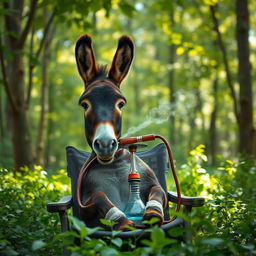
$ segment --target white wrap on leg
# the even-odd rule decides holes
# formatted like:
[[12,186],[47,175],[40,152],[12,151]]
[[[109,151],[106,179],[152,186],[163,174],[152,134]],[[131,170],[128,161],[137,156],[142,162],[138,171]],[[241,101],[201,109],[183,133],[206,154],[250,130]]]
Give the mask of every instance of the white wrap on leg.
[[121,217],[125,217],[125,214],[120,210],[116,207],[113,207],[106,213],[105,218],[106,220],[113,221],[118,221]]
[[158,211],[162,214],[162,216],[164,215],[163,211],[163,207],[162,204],[155,200],[151,200],[147,202],[146,206],[146,210],[154,208],[152,209],[154,209]]

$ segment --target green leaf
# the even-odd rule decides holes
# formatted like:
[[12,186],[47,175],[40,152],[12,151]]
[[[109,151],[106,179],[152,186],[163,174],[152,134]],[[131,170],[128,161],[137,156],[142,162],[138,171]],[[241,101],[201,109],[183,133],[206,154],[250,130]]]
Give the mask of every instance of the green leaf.
[[174,216],[181,218],[188,222],[190,222],[191,221],[189,216],[182,212],[181,211],[177,212],[174,210],[170,210],[170,213]]
[[207,244],[213,246],[217,246],[223,243],[224,241],[223,239],[217,238],[206,238],[208,239],[204,239],[200,242],[203,244]]
[[31,249],[34,251],[38,250],[44,247],[46,244],[44,241],[40,240],[37,240],[33,242]]
[[255,247],[253,244],[249,244],[245,245],[241,245],[242,248],[252,251]]
[[119,3],[119,7],[123,13],[129,17],[132,17],[133,13],[135,10],[134,6],[129,3],[124,1],[120,1]]
[[101,256],[110,256],[119,255],[119,253],[116,249],[112,248],[107,248],[101,251]]
[[139,230],[135,227],[129,226],[130,225],[125,225],[124,228],[130,231],[132,231]]
[[8,247],[4,248],[4,249],[0,251],[1,255],[12,256],[16,256],[20,254],[18,253],[11,248],[9,247]]
[[88,227],[86,228],[88,232],[88,235],[90,235],[94,233],[99,230],[103,230],[102,229],[101,227],[89,228]]
[[111,221],[104,219],[100,219],[100,222],[104,225],[108,226],[112,228],[116,223],[117,225],[117,222]]
[[121,238],[113,238],[115,239],[111,239],[111,242],[115,245],[120,248],[122,246],[123,242]]
[[173,227],[175,228],[171,228],[168,232],[169,235],[173,237],[178,237],[182,236],[185,231],[186,230],[182,227]]
[[152,230],[151,237],[152,241],[159,241],[165,238],[165,234],[163,230],[161,228],[155,227],[157,228],[152,228]]
[[103,4],[102,5],[102,1],[98,0],[96,1],[91,1],[90,8],[94,13],[95,13],[101,9]]
[[151,226],[152,226],[157,223],[159,222],[159,218],[155,217],[154,217],[149,220],[144,220],[143,223],[144,224]]
[[71,256],[79,256],[81,255],[77,252],[72,252]]
[[68,216],[69,220],[71,220],[72,223],[77,230],[80,231],[84,228],[86,227],[84,222],[80,220],[73,216]]

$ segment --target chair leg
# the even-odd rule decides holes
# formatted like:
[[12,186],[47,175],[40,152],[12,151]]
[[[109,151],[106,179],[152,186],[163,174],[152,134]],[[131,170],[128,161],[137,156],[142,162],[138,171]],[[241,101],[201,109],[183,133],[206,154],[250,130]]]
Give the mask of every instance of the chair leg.
[[59,214],[61,225],[61,231],[64,232],[68,231],[69,229],[69,224],[66,211],[60,211]]
[[[191,226],[189,222],[188,221],[184,221],[184,228],[188,229],[187,230],[185,233],[185,241],[187,242],[191,242],[192,240],[192,233],[190,229]],[[184,214],[188,215],[190,214],[192,210],[192,206],[184,206],[183,209],[183,213],[186,213]]]
[[[66,211],[60,211],[59,214],[61,225],[61,231],[64,232],[68,231],[69,229],[69,224]],[[65,247],[63,250],[63,255],[66,256],[70,256],[70,254],[69,249],[68,251]]]

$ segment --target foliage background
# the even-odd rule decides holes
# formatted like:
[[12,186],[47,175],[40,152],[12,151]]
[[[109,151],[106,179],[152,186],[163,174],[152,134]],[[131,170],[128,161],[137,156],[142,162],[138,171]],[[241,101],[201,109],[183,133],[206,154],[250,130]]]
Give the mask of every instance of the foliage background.
[[[193,239],[191,243],[186,243],[174,239],[184,231],[181,227],[170,230],[171,239],[165,236],[161,229],[154,227],[151,231],[151,239],[144,242],[144,247],[138,246],[134,243],[129,242],[128,251],[124,252],[120,248],[127,242],[113,236],[107,242],[100,239],[92,239],[86,236],[94,231],[85,227],[83,223],[75,219],[70,219],[79,232],[72,231],[65,234],[59,234],[60,226],[57,215],[47,213],[45,202],[58,200],[61,195],[69,193],[69,182],[64,170],[60,170],[55,174],[50,176],[38,166],[33,170],[27,170],[27,176],[14,177],[12,172],[1,170],[0,175],[0,197],[2,204],[0,212],[2,217],[0,221],[0,255],[60,255],[64,245],[72,251],[72,255],[181,255],[256,255],[255,238],[256,226],[255,197],[256,191],[254,183],[256,176],[256,169],[253,161],[242,159],[237,163],[230,160],[223,160],[218,167],[214,168],[207,167],[207,159],[204,153],[204,147],[200,145],[190,152],[187,162],[179,169],[182,192],[192,196],[202,194],[208,198],[206,205],[200,208],[194,208],[188,220],[191,222]],[[74,243],[74,239],[85,240],[79,247]],[[169,185],[171,190],[173,182],[169,178]]]
[[[183,194],[189,195],[202,195],[207,197],[208,203],[201,209],[195,209],[190,217],[193,229],[193,242],[186,244],[168,240],[157,228],[152,229],[151,239],[142,249],[130,244],[130,251],[124,255],[215,255],[255,255],[256,216],[255,163],[255,138],[251,138],[254,144],[254,150],[251,156],[244,155],[239,148],[239,127],[235,115],[222,52],[216,33],[216,25],[211,15],[211,8],[214,8],[223,42],[227,53],[227,59],[235,93],[238,99],[240,90],[238,76],[237,40],[235,35],[236,19],[235,0],[199,0],[193,1],[177,0],[173,1],[163,0],[131,0],[127,1],[111,0],[88,1],[32,0],[0,0],[1,69],[5,65],[8,80],[13,76],[9,72],[11,62],[16,54],[23,57],[24,79],[24,95],[16,95],[17,105],[29,89],[30,68],[33,67],[32,88],[29,108],[23,106],[28,118],[33,164],[31,168],[23,167],[19,173],[14,171],[14,153],[15,147],[12,142],[13,129],[11,105],[7,95],[3,70],[0,75],[0,197],[1,201],[0,216],[0,255],[60,255],[64,243],[68,245],[75,255],[87,255],[84,250],[92,255],[121,255],[120,246],[125,242],[114,238],[107,244],[102,241],[88,240],[78,249],[72,243],[77,234],[71,233],[66,236],[58,235],[60,227],[57,216],[48,214],[45,206],[46,202],[55,201],[62,195],[70,192],[69,181],[65,173],[66,163],[64,151],[66,145],[71,145],[86,150],[90,150],[84,138],[83,123],[83,110],[77,104],[79,97],[83,91],[83,84],[77,73],[74,55],[75,42],[80,35],[88,32],[92,37],[98,63],[110,65],[115,51],[118,38],[125,33],[133,38],[136,48],[136,54],[130,74],[122,86],[122,90],[128,101],[123,113],[123,135],[140,135],[150,133],[158,133],[165,136],[171,143],[179,175]],[[14,31],[6,29],[6,16],[18,13],[15,8],[8,9],[5,5],[24,2],[20,24],[24,29],[31,11],[31,3],[37,2],[37,10],[23,48],[13,52],[6,38],[11,35],[14,39],[19,37]],[[255,99],[256,17],[256,4],[249,0],[250,23],[249,36],[252,89],[250,96]],[[47,40],[43,42],[46,26],[51,16],[53,16]],[[80,226],[80,235],[91,231],[78,222]],[[38,160],[38,146],[42,142],[42,158]],[[255,101],[253,105],[253,127],[255,127]],[[18,82],[13,89],[13,96],[20,86]],[[174,244],[171,248],[164,246],[164,242]],[[174,189],[171,177],[169,177],[170,189]],[[40,122],[42,115],[45,121],[44,126]],[[36,54],[43,44],[42,53]],[[47,77],[42,71],[47,67]],[[43,138],[39,144],[41,134]]]
[[[84,139],[83,122],[83,110],[78,106],[77,101],[83,90],[83,84],[76,70],[74,47],[77,37],[88,32],[92,37],[98,63],[110,65],[115,51],[118,38],[125,33],[133,38],[136,48],[135,59],[130,74],[122,86],[123,93],[128,98],[128,103],[123,112],[123,134],[136,135],[157,132],[167,137],[173,146],[175,157],[180,162],[184,161],[189,150],[200,144],[206,145],[206,153],[213,164],[220,155],[227,157],[235,157],[238,151],[239,134],[233,108],[233,102],[227,82],[222,53],[218,44],[210,9],[211,4],[216,4],[218,1],[152,1],[111,1],[99,1],[79,2],[65,1],[65,5],[57,1],[39,1],[39,5],[33,25],[33,50],[30,49],[29,36],[24,49],[25,90],[27,86],[29,72],[26,68],[32,60],[34,66],[32,83],[31,100],[28,112],[33,156],[36,160],[39,134],[44,134],[43,147],[43,160],[36,162],[49,168],[65,168],[65,158],[63,151],[66,145],[72,145],[89,151]],[[238,64],[235,31],[235,11],[234,1],[229,0],[219,2],[216,11],[223,40],[225,44],[230,68],[236,94],[239,94],[237,75]],[[0,92],[1,130],[1,165],[10,169],[13,165],[13,160],[11,140],[10,113],[4,87],[2,86]],[[43,106],[42,101],[43,76],[42,71],[44,55],[36,55],[44,30],[44,12],[45,8],[49,15],[56,12],[50,28],[50,52],[47,60],[48,74],[48,85],[44,105],[45,125],[41,131],[39,121]],[[250,20],[251,28],[249,32],[250,54],[250,63],[255,63],[256,40],[255,35],[255,5],[249,0]],[[0,24],[2,24],[2,41],[8,31],[4,31],[4,8],[2,8]],[[3,51],[7,66],[12,54],[3,46]],[[29,1],[25,1],[24,16],[29,7]],[[255,69],[251,70],[252,81],[255,82]],[[255,96],[255,85],[251,94]]]

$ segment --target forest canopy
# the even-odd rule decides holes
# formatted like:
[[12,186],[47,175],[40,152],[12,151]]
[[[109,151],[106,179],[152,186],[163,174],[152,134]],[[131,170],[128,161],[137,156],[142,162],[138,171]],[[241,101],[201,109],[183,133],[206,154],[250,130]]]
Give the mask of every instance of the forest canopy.
[[175,157],[183,162],[189,150],[200,144],[205,144],[207,154],[213,164],[219,156],[235,157],[237,153],[255,155],[255,105],[253,101],[255,73],[254,69],[256,41],[255,32],[255,7],[252,1],[219,1],[215,0],[195,1],[112,1],[108,0],[96,1],[9,1],[2,0],[0,8],[1,20],[1,68],[0,111],[1,165],[8,168],[15,166],[16,170],[25,165],[39,164],[51,168],[65,167],[64,149],[66,145],[73,145],[82,149],[89,150],[84,138],[82,109],[76,104],[83,89],[83,85],[76,68],[74,54],[74,46],[78,37],[86,33],[91,34],[98,63],[110,65],[117,41],[121,35],[126,34],[132,37],[136,46],[135,58],[131,71],[122,88],[124,95],[128,98],[128,103],[123,112],[123,135],[138,135],[157,132],[168,137],[175,150]]

